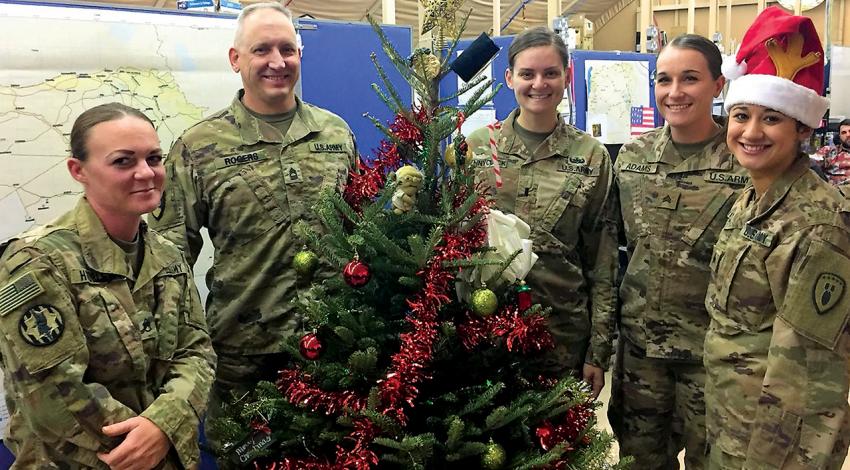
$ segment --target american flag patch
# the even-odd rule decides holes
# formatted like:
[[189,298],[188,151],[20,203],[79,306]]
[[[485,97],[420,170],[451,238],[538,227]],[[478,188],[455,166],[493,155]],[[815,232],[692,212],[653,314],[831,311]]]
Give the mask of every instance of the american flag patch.
[[655,128],[654,115],[653,107],[641,106],[639,107],[631,107],[630,122],[631,126],[630,127],[631,130],[630,135],[633,137],[638,136],[646,132]]
[[45,291],[32,272],[28,272],[13,282],[0,289],[0,316],[4,316],[26,302],[34,298]]

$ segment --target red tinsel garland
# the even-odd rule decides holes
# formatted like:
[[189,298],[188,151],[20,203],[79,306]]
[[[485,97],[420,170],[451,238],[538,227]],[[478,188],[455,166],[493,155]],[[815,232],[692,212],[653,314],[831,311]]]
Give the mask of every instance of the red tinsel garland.
[[[396,144],[383,139],[379,145],[373,163],[369,164],[362,159],[357,162],[357,170],[349,175],[349,181],[343,193],[343,198],[356,212],[360,213],[363,202],[376,196],[386,182],[386,174],[397,169],[402,165],[403,159]],[[402,143],[412,148],[416,149],[421,147],[424,139],[423,134],[419,126],[426,126],[430,121],[427,111],[424,107],[415,107],[412,115],[416,123],[410,121],[401,113],[396,114],[393,121],[388,127]]]
[[554,345],[553,338],[547,327],[546,318],[538,314],[523,316],[516,305],[510,305],[493,315],[486,317],[481,317],[467,312],[465,322],[457,327],[458,335],[465,349],[472,350],[484,341],[491,340],[500,337],[506,338],[505,344],[508,350],[512,352],[518,350],[525,354],[552,349]]
[[[456,276],[444,267],[447,262],[471,258],[474,251],[485,243],[487,235],[484,217],[463,233],[445,233],[424,270],[417,274],[424,280],[425,287],[407,302],[411,310],[406,319],[412,330],[400,335],[401,343],[399,351],[393,356],[387,373],[379,384],[382,413],[399,421],[403,425],[407,423],[404,406],[415,407],[414,401],[419,392],[417,384],[428,378],[426,371],[433,357],[433,345],[437,335],[437,313],[442,305],[451,301],[450,293]],[[365,407],[366,399],[353,391],[327,392],[312,385],[309,376],[298,369],[280,371],[277,387],[291,403],[301,404],[313,410],[333,414],[348,408],[357,410]],[[359,427],[349,437],[356,442],[352,450],[337,446],[336,461],[332,463],[313,458],[286,458],[266,468],[272,470],[304,469],[309,470],[340,470],[347,469],[366,470],[377,463],[377,455],[368,448],[378,430],[370,420],[363,418]],[[473,219],[489,210],[489,203],[480,197],[470,210],[469,218]],[[453,205],[458,208],[467,197],[467,191],[459,190]]]

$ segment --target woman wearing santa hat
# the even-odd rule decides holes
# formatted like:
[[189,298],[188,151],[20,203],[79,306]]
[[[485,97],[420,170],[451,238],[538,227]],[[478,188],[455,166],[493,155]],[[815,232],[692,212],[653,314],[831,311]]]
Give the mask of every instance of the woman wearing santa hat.
[[822,47],[811,20],[773,7],[764,10],[746,33],[734,64],[724,64],[724,73],[732,80],[724,106],[730,114],[726,142],[753,182],[737,200],[717,244],[712,261],[712,278],[705,301],[712,320],[705,340],[706,400],[710,468],[725,469],[807,468],[840,469],[847,453],[850,424],[848,420],[848,378],[850,291],[850,204],[841,194],[810,171],[808,158],[799,148],[819,124],[829,104],[822,96],[824,64]]

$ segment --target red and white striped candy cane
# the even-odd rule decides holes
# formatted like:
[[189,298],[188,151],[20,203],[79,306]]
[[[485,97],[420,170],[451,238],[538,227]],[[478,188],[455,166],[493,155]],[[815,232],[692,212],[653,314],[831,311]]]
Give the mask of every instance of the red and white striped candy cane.
[[498,160],[498,154],[494,132],[501,127],[501,123],[497,121],[490,124],[487,127],[489,131],[489,140],[493,165],[493,170],[495,175],[497,189],[502,187],[502,182],[500,166]]

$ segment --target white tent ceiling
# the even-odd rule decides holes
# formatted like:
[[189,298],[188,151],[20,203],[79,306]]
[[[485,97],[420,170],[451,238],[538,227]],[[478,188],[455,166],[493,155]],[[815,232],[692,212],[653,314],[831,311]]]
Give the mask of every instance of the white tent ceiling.
[[[317,19],[326,19],[344,21],[366,21],[366,15],[371,14],[381,20],[382,0],[282,0],[293,12],[295,16],[309,15]],[[501,0],[501,24],[508,26],[502,30],[502,35],[515,34],[529,26],[544,25],[547,21],[547,0]],[[459,11],[458,18],[467,11],[472,11],[464,36],[476,36],[483,31],[491,31],[493,23],[492,1],[488,0],[465,0]],[[562,11],[568,14],[584,13],[591,21],[604,17],[606,12],[627,0],[561,0]],[[396,24],[411,25],[414,29],[414,37],[418,37],[416,30],[419,0],[396,0]],[[103,0],[107,3],[170,9],[176,8],[176,0]],[[243,4],[254,3],[261,0],[243,0]]]

